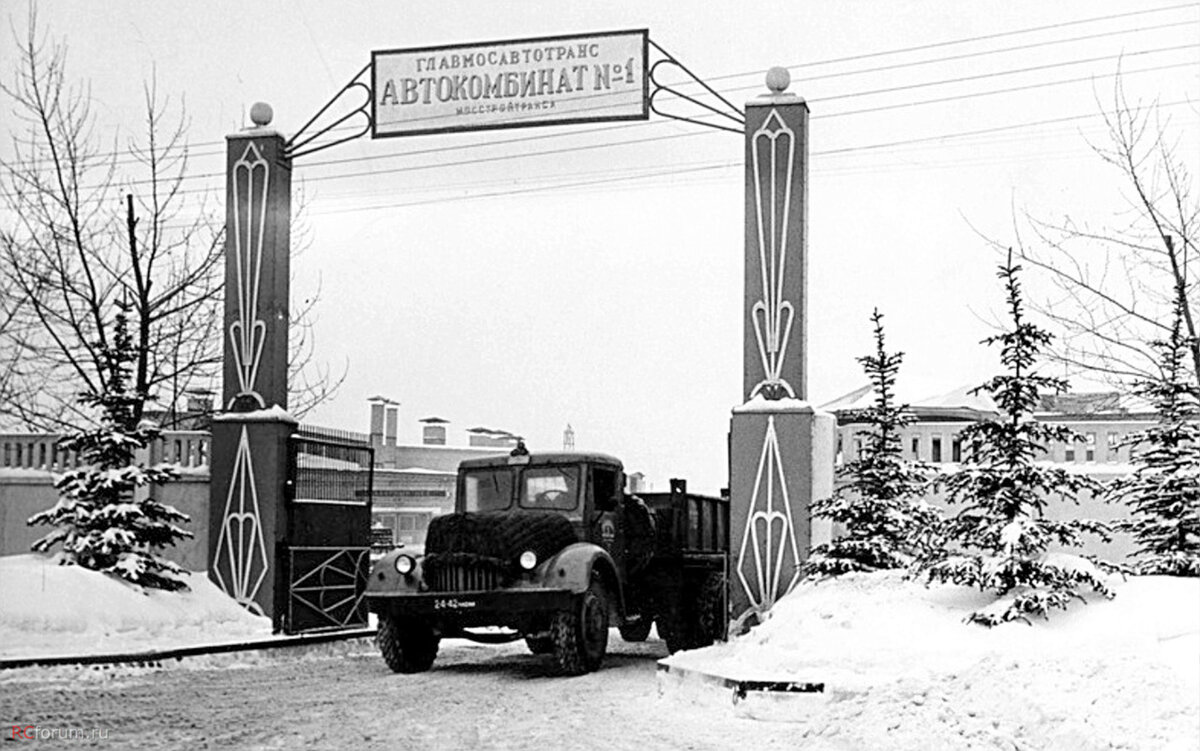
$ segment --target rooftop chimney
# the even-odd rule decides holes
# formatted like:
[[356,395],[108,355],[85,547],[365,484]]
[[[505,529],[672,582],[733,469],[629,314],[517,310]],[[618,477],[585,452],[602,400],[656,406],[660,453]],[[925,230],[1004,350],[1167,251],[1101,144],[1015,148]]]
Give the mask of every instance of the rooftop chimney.
[[386,407],[386,417],[385,440],[387,446],[392,447],[396,446],[397,442],[398,414],[398,407],[390,405]]
[[442,446],[446,445],[446,437],[447,435],[446,426],[449,422],[439,417],[428,417],[419,421],[423,423],[422,436],[422,441],[423,445],[437,445]]
[[[385,412],[389,405],[396,405],[400,403],[382,396],[374,396],[368,399],[370,406],[370,442],[373,447],[379,447],[383,445],[384,439]],[[393,421],[391,433],[394,439],[395,434],[394,421]],[[389,445],[394,445],[394,441]]]

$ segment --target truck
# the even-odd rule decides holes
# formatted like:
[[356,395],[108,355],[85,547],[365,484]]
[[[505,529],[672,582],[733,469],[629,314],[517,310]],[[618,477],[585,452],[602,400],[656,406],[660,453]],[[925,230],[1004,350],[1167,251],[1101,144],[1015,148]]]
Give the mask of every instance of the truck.
[[532,653],[552,656],[562,674],[578,675],[599,669],[607,650],[610,628],[615,625],[624,641],[645,641],[653,624],[671,652],[702,647],[724,638],[728,623],[729,498],[688,494],[685,480],[671,480],[669,492],[628,494],[622,462],[609,454],[579,452],[530,453],[520,443],[510,454],[465,460],[458,467],[455,512],[431,519],[422,555],[399,549],[387,553],[371,567],[364,598],[378,620],[377,643],[386,664],[397,673],[416,673],[431,669],[442,638],[464,638],[487,644],[523,640]]

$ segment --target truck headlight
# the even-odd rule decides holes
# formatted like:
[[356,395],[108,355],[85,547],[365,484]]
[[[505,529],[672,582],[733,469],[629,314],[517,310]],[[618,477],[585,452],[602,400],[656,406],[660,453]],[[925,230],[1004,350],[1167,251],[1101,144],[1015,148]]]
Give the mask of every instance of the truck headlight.
[[521,568],[527,571],[533,570],[537,564],[537,555],[532,551],[527,550],[520,555],[519,560],[519,564]]
[[412,573],[415,568],[415,561],[412,557],[402,554],[396,558],[394,563],[395,569],[399,574],[407,576]]

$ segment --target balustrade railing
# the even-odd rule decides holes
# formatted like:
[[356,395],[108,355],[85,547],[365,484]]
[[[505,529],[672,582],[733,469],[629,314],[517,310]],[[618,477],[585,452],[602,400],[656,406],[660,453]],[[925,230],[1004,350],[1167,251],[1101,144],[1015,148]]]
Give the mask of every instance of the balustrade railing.
[[[79,467],[80,460],[76,452],[64,450],[57,445],[61,435],[42,433],[0,433],[0,468],[13,468],[60,472]],[[210,463],[211,437],[207,431],[163,431],[159,438],[149,448],[149,455],[145,461],[152,465],[162,462],[178,465],[183,468],[208,468]]]

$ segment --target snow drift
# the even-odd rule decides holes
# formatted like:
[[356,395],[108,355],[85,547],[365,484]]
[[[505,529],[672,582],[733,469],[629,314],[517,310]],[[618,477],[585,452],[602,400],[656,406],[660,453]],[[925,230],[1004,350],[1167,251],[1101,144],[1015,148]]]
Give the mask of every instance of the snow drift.
[[271,620],[249,613],[209,581],[205,572],[193,572],[186,580],[192,591],[172,592],[145,589],[75,565],[59,566],[53,556],[28,554],[0,557],[0,657],[78,655],[138,651],[270,637]]
[[[1092,597],[1033,625],[1012,622],[991,628],[964,623],[964,617],[995,599],[991,595],[957,585],[922,585],[892,571],[849,575],[817,584],[805,583],[781,600],[761,626],[726,644],[674,655],[663,662],[668,666],[736,679],[825,682],[825,694],[753,696],[737,710],[738,714],[797,722],[797,738],[823,736],[832,748],[1185,749],[1200,748],[1200,579],[1141,577],[1112,581],[1116,599]],[[663,692],[705,701],[717,691],[663,675]],[[718,700],[728,706],[729,696],[721,692]]]

